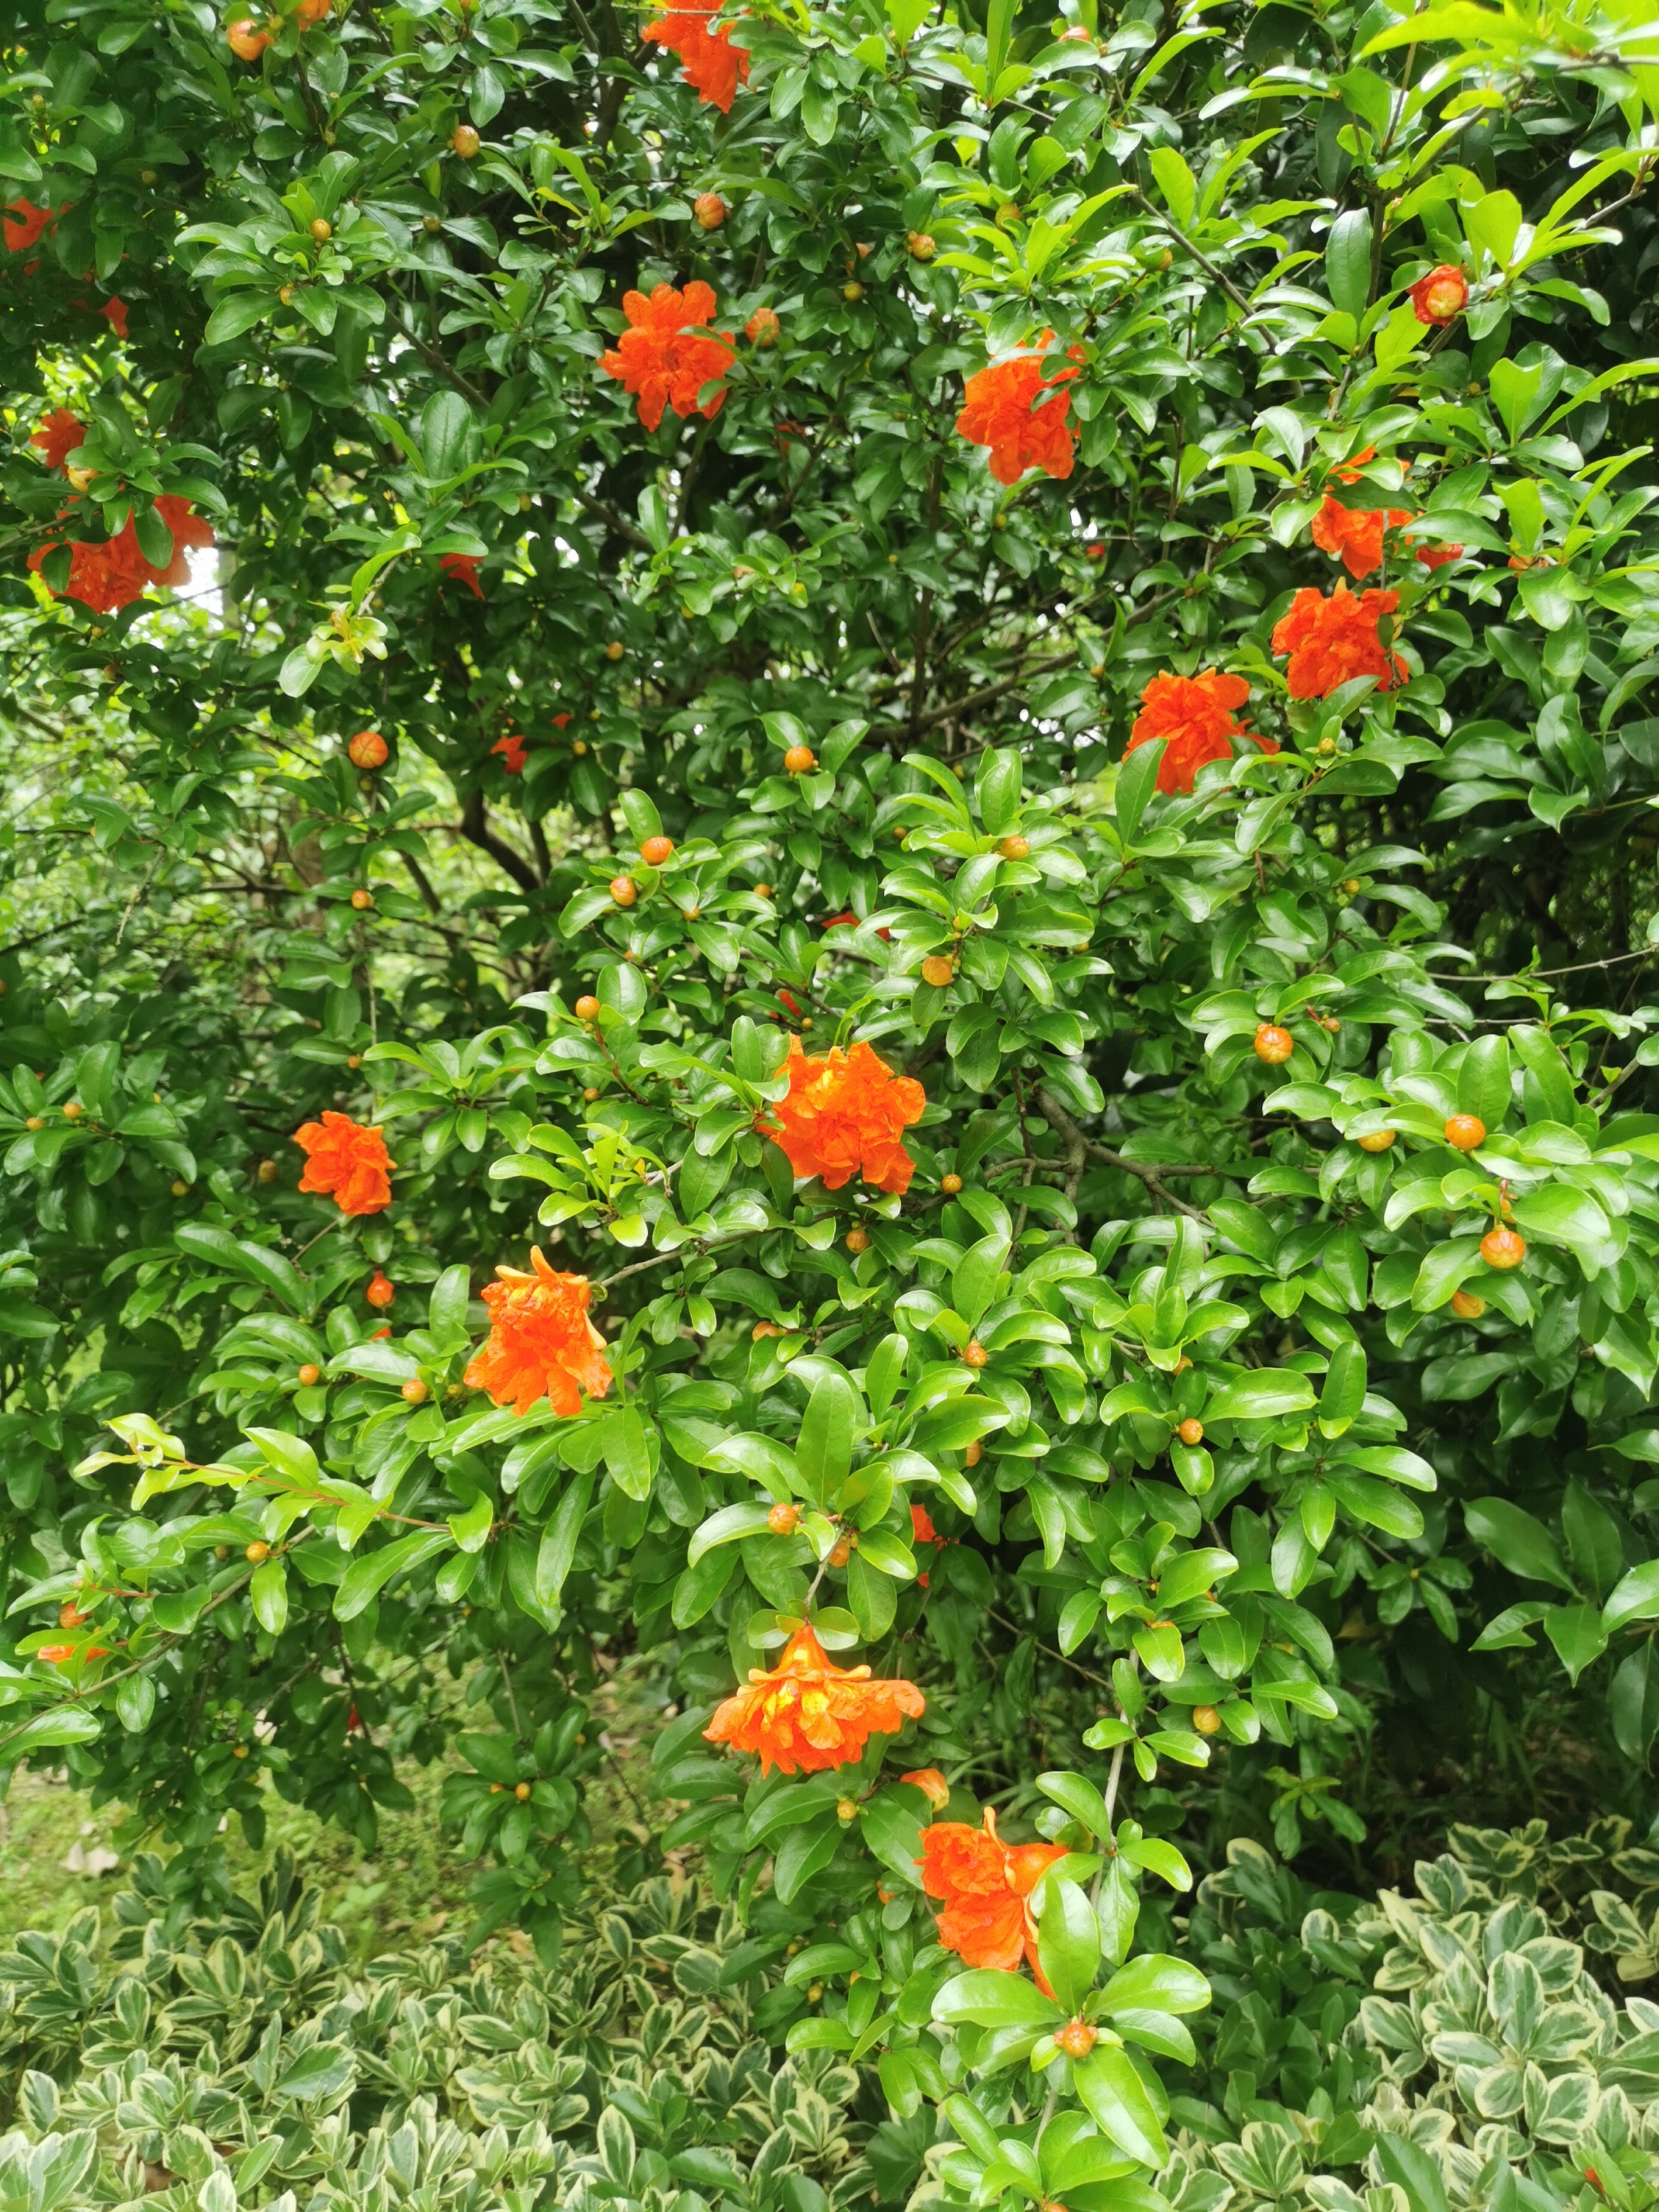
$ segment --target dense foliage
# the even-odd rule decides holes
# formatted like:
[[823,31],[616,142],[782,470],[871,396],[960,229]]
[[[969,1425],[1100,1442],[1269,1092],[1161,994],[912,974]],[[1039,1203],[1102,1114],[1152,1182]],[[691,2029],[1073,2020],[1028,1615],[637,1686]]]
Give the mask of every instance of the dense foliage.
[[[894,2127],[945,2128],[943,2198],[1144,2212],[1210,1982],[1174,1945],[1173,1903],[1242,1839],[1369,1891],[1395,1872],[1416,1790],[1590,1794],[1643,1826],[1659,1710],[1659,1457],[1657,1008],[1644,1001],[1659,737],[1650,301],[1659,52],[1640,7],[1188,9],[904,0],[625,19],[605,0],[303,0],[223,24],[196,0],[31,0],[3,36],[0,620],[11,799],[0,1011],[5,1620],[0,1765],[43,1754],[171,1843],[178,1896],[210,1896],[225,1818],[259,1838],[266,1787],[372,1837],[405,1759],[447,1761],[446,1816],[480,1863],[472,1940],[516,1924],[550,1967],[571,1912],[619,1665],[653,1711],[657,1849],[699,1850],[723,1911],[795,1949],[757,2026],[797,2059],[875,2063]],[[1645,1955],[1640,1884],[1609,1896],[1593,1949]],[[1539,1970],[1556,2021],[1592,2005],[1555,1949]],[[1471,2044],[1455,2094],[1505,2122]],[[1454,2036],[1501,2041],[1460,1981]],[[1450,1875],[1427,1899],[1477,1948]]]

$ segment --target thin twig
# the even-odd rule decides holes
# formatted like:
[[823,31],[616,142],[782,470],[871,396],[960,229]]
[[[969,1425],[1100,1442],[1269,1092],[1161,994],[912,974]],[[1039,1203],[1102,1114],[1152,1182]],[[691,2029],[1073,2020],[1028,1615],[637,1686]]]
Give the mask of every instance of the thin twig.
[[1221,1170],[1212,1165],[1158,1164],[1155,1166],[1135,1162],[1086,1136],[1048,1091],[1038,1092],[1038,1105],[1051,1126],[1068,1146],[1079,1146],[1091,1156],[1141,1181],[1153,1195],[1179,1212],[1209,1228],[1209,1217],[1204,1212],[1184,1202],[1166,1188],[1163,1179],[1165,1175],[1194,1176],[1214,1175]]

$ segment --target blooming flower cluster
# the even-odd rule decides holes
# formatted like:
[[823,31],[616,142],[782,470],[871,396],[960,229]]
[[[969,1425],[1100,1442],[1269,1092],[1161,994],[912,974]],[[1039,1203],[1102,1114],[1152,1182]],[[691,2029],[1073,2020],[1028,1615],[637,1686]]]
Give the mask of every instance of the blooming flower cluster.
[[1037,1962],[1036,1927],[1028,1899],[1046,1869],[1066,1855],[1063,1846],[1040,1843],[1010,1846],[998,1837],[994,1810],[986,1808],[982,1830],[961,1822],[935,1822],[922,1833],[922,1885],[927,1894],[945,1905],[937,1925],[940,1945],[959,1954],[969,1966],[1015,1970],[1024,1957],[1030,1962],[1040,1986],[1048,1990]]
[[1325,698],[1347,682],[1366,675],[1376,678],[1379,690],[1389,690],[1407,678],[1410,672],[1402,658],[1382,646],[1378,621],[1397,611],[1398,593],[1370,589],[1356,597],[1340,584],[1328,599],[1311,588],[1300,589],[1272,634],[1273,651],[1290,655],[1286,673],[1291,696],[1297,699]]
[[383,1133],[377,1127],[362,1126],[345,1115],[325,1109],[319,1121],[305,1122],[295,1133],[295,1140],[307,1154],[307,1164],[298,1188],[303,1193],[333,1195],[343,1213],[354,1218],[382,1212],[392,1201],[388,1174],[395,1165],[389,1158]]
[[1249,686],[1242,678],[1205,670],[1192,678],[1166,672],[1153,676],[1142,691],[1143,710],[1133,724],[1126,754],[1154,739],[1164,739],[1165,749],[1158,765],[1158,787],[1163,793],[1191,794],[1199,769],[1209,763],[1232,757],[1235,739],[1246,739],[1270,755],[1279,750],[1277,741],[1239,727],[1232,711],[1247,702]]
[[[1328,494],[1310,530],[1314,543],[1341,562],[1356,581],[1375,572],[1382,562],[1385,531],[1413,521],[1417,510],[1365,510],[1349,508]],[[1432,570],[1460,556],[1463,550],[1462,544],[1425,544],[1415,549],[1418,562]],[[1364,465],[1375,458],[1375,447],[1367,447],[1334,472],[1340,481],[1351,485],[1358,481]]]
[[492,1319],[489,1337],[465,1371],[467,1386],[484,1389],[497,1404],[513,1403],[521,1416],[544,1396],[559,1416],[570,1417],[580,1411],[582,1395],[603,1399],[613,1375],[605,1354],[605,1340],[588,1317],[591,1286],[586,1278],[553,1270],[538,1248],[532,1250],[532,1273],[502,1267],[497,1268],[498,1281],[481,1294]]
[[[100,615],[118,611],[137,599],[153,584],[176,587],[191,580],[185,548],[211,546],[215,542],[212,530],[184,498],[161,494],[153,503],[174,538],[173,556],[166,567],[153,566],[141,551],[131,515],[116,538],[99,544],[70,539],[71,567],[64,592]],[[38,572],[60,540],[38,548],[28,557],[27,568]]]
[[906,1717],[920,1717],[926,1707],[921,1691],[908,1680],[874,1679],[868,1665],[842,1670],[830,1660],[810,1624],[803,1624],[794,1633],[772,1669],[750,1669],[748,1685],[720,1705],[704,1734],[707,1740],[759,1755],[763,1775],[776,1768],[787,1774],[831,1770],[860,1759],[871,1734],[897,1735]]
[[601,355],[601,367],[637,399],[639,421],[648,431],[657,429],[667,406],[683,419],[696,411],[712,421],[726,396],[723,384],[705,402],[701,396],[706,386],[724,376],[736,359],[735,350],[723,336],[702,331],[715,312],[716,296],[708,284],[696,279],[680,291],[665,283],[657,285],[648,297],[634,289],[625,294],[622,308],[629,324],[615,347]]
[[739,83],[747,82],[750,65],[749,53],[732,46],[727,26],[710,32],[708,20],[716,9],[712,0],[707,5],[675,4],[643,27],[641,36],[680,56],[684,82],[698,92],[700,103],[716,106],[723,113],[729,113]]
[[[957,418],[957,431],[970,442],[989,448],[991,473],[998,483],[1011,486],[1034,465],[1055,480],[1070,477],[1074,461],[1074,438],[1067,419],[1071,396],[1065,388],[1078,374],[1077,366],[1057,368],[1049,374],[1043,353],[1024,353],[980,371],[966,381],[963,407]],[[1052,334],[1045,332],[1039,343],[1045,347]]]
[[902,1195],[908,1188],[915,1165],[902,1145],[902,1131],[921,1120],[927,1100],[920,1083],[896,1074],[866,1042],[857,1042],[845,1054],[837,1047],[823,1056],[804,1054],[799,1037],[791,1036],[787,1065],[790,1089],[754,1126],[781,1147],[797,1176],[820,1176],[828,1189],[839,1189],[857,1173],[875,1188]]

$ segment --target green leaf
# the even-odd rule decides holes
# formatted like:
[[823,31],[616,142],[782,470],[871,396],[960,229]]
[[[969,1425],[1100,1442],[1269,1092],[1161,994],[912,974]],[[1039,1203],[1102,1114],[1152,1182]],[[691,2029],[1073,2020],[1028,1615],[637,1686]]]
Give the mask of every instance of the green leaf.
[[1134,2065],[1123,2051],[1097,2045],[1086,2058],[1073,2063],[1073,2080],[1079,2097],[1103,2134],[1127,2156],[1155,2170],[1167,2162],[1168,2148],[1158,2118]]
[[259,1626],[272,1636],[281,1636],[287,1624],[289,1611],[286,1569],[281,1559],[269,1559],[257,1567],[250,1580],[249,1591],[251,1607]]
[[1511,1076],[1509,1042],[1502,1031],[1478,1036],[1467,1047],[1458,1077],[1457,1100],[1459,1112],[1474,1115],[1483,1122],[1489,1133],[1498,1130],[1510,1104]]
[[1363,1407],[1367,1389],[1367,1360],[1363,1348],[1356,1340],[1340,1344],[1331,1353],[1328,1369],[1318,1403],[1317,1425],[1322,1435],[1329,1439],[1343,1435],[1352,1424]]
[[332,1610],[336,1618],[343,1621],[352,1620],[365,1610],[390,1581],[411,1572],[429,1559],[449,1549],[453,1540],[447,1528],[441,1531],[416,1530],[380,1548],[355,1556],[337,1586]]
[[708,1551],[745,1537],[767,1533],[771,1506],[764,1504],[744,1502],[721,1508],[704,1520],[693,1534],[688,1551],[688,1563],[694,1566]]
[[1562,1562],[1558,1547],[1547,1529],[1528,1511],[1507,1499],[1492,1497],[1464,1504],[1465,1525],[1471,1538],[1486,1547],[1510,1572],[1573,1592],[1573,1584]]
[[540,1538],[534,1568],[534,1594],[538,1603],[547,1611],[557,1603],[574,1561],[576,1547],[595,1484],[591,1471],[573,1474]]
[[447,1526],[459,1548],[465,1554],[481,1551],[486,1542],[494,1522],[494,1502],[489,1492],[480,1492],[464,1511],[447,1516]]
[[1628,1571],[1619,1582],[1606,1601],[1601,1616],[1602,1626],[1608,1633],[1632,1622],[1659,1619],[1659,1559],[1645,1561]]
[[313,2102],[340,2094],[355,2078],[356,2066],[353,2052],[337,2044],[314,2045],[293,2061],[276,2081],[273,2094],[279,2098],[294,2102]]
[[1045,1898],[1038,1925],[1038,1954],[1042,1971],[1066,2014],[1075,2015],[1093,1984],[1100,1955],[1099,1929],[1095,1914],[1084,1891],[1075,1882],[1051,1877],[1044,1882]]
[[1607,1636],[1596,1607],[1587,1603],[1566,1607],[1550,1607],[1543,1615],[1544,1629],[1575,1686],[1584,1668],[1595,1662],[1607,1648]]
[[1563,1183],[1549,1183],[1523,1194],[1514,1201],[1514,1225],[1526,1237],[1568,1244],[1602,1245],[1607,1242],[1612,1231],[1604,1211],[1589,1194]]
[[1205,1423],[1226,1419],[1264,1419],[1306,1412],[1315,1407],[1315,1395],[1308,1378],[1292,1370],[1257,1369],[1213,1388],[1202,1409]]
[[844,1480],[850,1468],[858,1401],[849,1382],[832,1371],[823,1374],[812,1388],[795,1446],[795,1463],[814,1500],[826,1505],[832,1492]]
[[1372,222],[1368,211],[1351,210],[1337,216],[1331,225],[1325,252],[1327,289],[1334,306],[1358,323],[1364,315],[1370,295],[1373,243]]
[[933,1998],[933,2017],[945,2025],[963,2021],[985,2027],[1030,2027],[1034,2029],[1060,2025],[1065,2017],[1059,2006],[1022,1975],[993,1969],[979,1969],[958,1974],[943,1984]]
[[1164,1954],[1147,1954],[1130,1960],[1112,1977],[1103,1995],[1102,2004],[1109,2013],[1129,2010],[1153,2010],[1178,2014],[1189,2014],[1209,2006],[1212,1995],[1209,1982],[1199,1970],[1186,1962]]

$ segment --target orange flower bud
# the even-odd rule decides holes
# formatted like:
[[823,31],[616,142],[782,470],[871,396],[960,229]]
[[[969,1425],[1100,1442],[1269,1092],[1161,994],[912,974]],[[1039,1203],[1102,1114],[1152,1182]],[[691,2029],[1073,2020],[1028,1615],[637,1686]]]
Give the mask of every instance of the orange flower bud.
[[377,1267],[365,1291],[366,1301],[373,1307],[381,1310],[389,1308],[396,1295],[395,1285]]
[[856,1537],[849,1533],[840,1539],[829,1553],[827,1564],[832,1568],[843,1569],[848,1565],[856,1544]]
[[416,1407],[425,1402],[429,1395],[428,1385],[417,1376],[407,1379],[400,1387],[400,1395],[405,1402],[413,1407]]
[[514,1795],[520,1802],[527,1801],[532,1794],[532,1784],[526,1781],[521,1781],[514,1786]]
[[932,260],[936,252],[935,241],[930,234],[912,230],[907,235],[906,245],[908,253],[915,259],[925,263]]
[[1468,298],[1468,282],[1460,269],[1443,263],[1409,288],[1408,293],[1417,320],[1425,326],[1450,323],[1463,310]]
[[1361,1150],[1375,1155],[1391,1148],[1396,1140],[1396,1132],[1392,1129],[1386,1129],[1359,1137],[1357,1141]]
[[1219,1732],[1222,1724],[1220,1714],[1215,1707],[1209,1705],[1199,1705],[1194,1709],[1192,1717],[1194,1727],[1201,1735],[1211,1736]]
[[270,1546],[262,1540],[255,1540],[247,1545],[245,1551],[245,1557],[250,1562],[256,1565],[262,1563],[270,1556]]
[[855,304],[861,301],[864,295],[864,288],[860,283],[854,279],[842,286],[841,295],[848,304]]
[[640,846],[641,857],[647,865],[657,867],[663,866],[673,854],[675,848],[673,841],[664,836],[648,836]]
[[1011,860],[1024,860],[1029,855],[1030,848],[1028,841],[1024,836],[1017,834],[1003,838],[998,849],[1002,858]]
[[1176,1433],[1181,1442],[1189,1447],[1195,1447],[1202,1443],[1205,1432],[1202,1423],[1195,1418],[1189,1417],[1180,1423]]
[[697,196],[693,204],[694,218],[699,227],[706,230],[713,230],[723,226],[728,211],[726,204],[717,191],[710,190]]
[[389,757],[389,750],[383,737],[374,730],[363,730],[355,734],[347,745],[348,757],[356,767],[365,771],[371,771],[382,766]]
[[1516,1231],[1503,1227],[1495,1227],[1482,1237],[1480,1247],[1481,1256],[1488,1267],[1499,1271],[1510,1271],[1522,1265],[1528,1249],[1523,1239]]
[[481,147],[481,138],[477,130],[469,124],[461,124],[453,131],[449,143],[455,154],[462,159],[470,161],[477,155]]
[[313,220],[309,226],[309,235],[318,243],[326,242],[332,236],[332,226],[327,220],[319,216]]
[[927,984],[940,988],[948,988],[954,979],[955,964],[948,956],[934,955],[925,958],[921,963],[921,971],[922,980]]
[[925,1768],[910,1771],[901,1776],[901,1783],[915,1788],[921,1791],[932,1808],[936,1811],[942,1810],[948,1803],[951,1794],[951,1786],[939,1769]]
[[637,889],[632,878],[626,875],[619,875],[611,880],[609,886],[610,896],[617,906],[624,908],[631,907],[636,901]]
[[940,1186],[942,1192],[948,1195],[954,1195],[963,1188],[963,1177],[953,1172],[948,1172],[941,1177]]
[[1056,2046],[1067,2056],[1077,2060],[1088,2056],[1098,2039],[1097,2030],[1080,2018],[1076,2018],[1055,2033],[1053,2039]]
[[1282,1065],[1291,1058],[1295,1049],[1294,1040],[1287,1030],[1275,1024],[1263,1024],[1257,1029],[1254,1042],[1254,1050],[1258,1057],[1270,1065]]
[[793,775],[806,774],[817,767],[816,756],[809,746],[797,745],[789,748],[785,753],[783,763],[787,773]]
[[[779,1536],[788,1536],[795,1532],[800,1520],[800,1509],[793,1500],[774,1504],[769,1513],[767,1525],[769,1532]],[[777,1333],[770,1324],[760,1324],[770,1333]]]
[[1484,1122],[1473,1115],[1458,1114],[1451,1117],[1444,1125],[1445,1141],[1453,1148],[1463,1152],[1471,1152],[1485,1143],[1487,1133]]
[[1486,1302],[1477,1295],[1460,1289],[1453,1293],[1449,1303],[1451,1312],[1460,1319],[1472,1321],[1480,1318],[1486,1310]]
[[868,1249],[871,1241],[868,1231],[860,1225],[856,1225],[848,1232],[845,1239],[846,1248],[855,1255],[860,1254]]
[[963,1363],[976,1370],[983,1369],[988,1363],[990,1355],[983,1346],[975,1340],[970,1341],[964,1348],[961,1355]]
[[71,1121],[78,1120],[84,1114],[84,1107],[80,1102],[72,1100],[64,1104],[62,1110],[65,1118]]
[[297,1379],[301,1385],[307,1388],[315,1386],[320,1378],[321,1370],[316,1364],[306,1363],[297,1370]]
[[366,889],[360,888],[351,891],[349,903],[354,909],[360,912],[368,910],[374,907],[373,895]]
[[234,53],[246,61],[255,61],[272,42],[270,34],[260,29],[252,19],[243,18],[234,22],[227,28],[227,40]]
[[965,1464],[969,1468],[979,1465],[983,1455],[983,1447],[981,1440],[976,1438],[970,1441],[965,1449],[964,1456]]
[[578,1018],[590,1022],[597,1019],[600,1011],[600,1003],[594,995],[584,994],[576,1000],[574,1011]]
[[781,329],[779,319],[774,310],[768,307],[762,307],[755,311],[745,325],[745,336],[757,349],[769,349],[777,343]]

